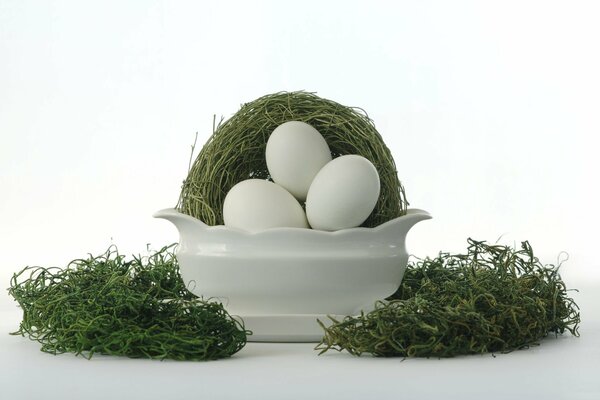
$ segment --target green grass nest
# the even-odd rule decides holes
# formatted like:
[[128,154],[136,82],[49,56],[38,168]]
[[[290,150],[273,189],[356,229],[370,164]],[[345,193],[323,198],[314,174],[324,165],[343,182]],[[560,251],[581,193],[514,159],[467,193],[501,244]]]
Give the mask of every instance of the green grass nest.
[[232,186],[241,181],[252,178],[270,179],[265,160],[266,143],[273,130],[282,123],[293,120],[309,123],[321,133],[330,147],[333,157],[349,154],[358,154],[371,161],[379,172],[381,187],[380,197],[372,213],[362,226],[373,227],[405,214],[407,205],[404,188],[399,180],[395,163],[391,153],[369,117],[362,109],[344,106],[333,101],[321,98],[312,93],[299,91],[295,92],[283,92],[267,95],[241,106],[240,110],[229,119],[218,124],[210,138],[200,151],[183,184],[177,207],[179,211],[199,219],[210,226],[223,224],[222,208],[225,197]]

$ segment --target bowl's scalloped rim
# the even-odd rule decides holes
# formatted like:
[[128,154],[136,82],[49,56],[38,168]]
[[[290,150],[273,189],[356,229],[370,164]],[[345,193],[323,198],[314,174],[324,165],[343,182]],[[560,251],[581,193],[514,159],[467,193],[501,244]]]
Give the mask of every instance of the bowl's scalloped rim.
[[195,224],[198,228],[208,232],[217,232],[231,234],[237,236],[257,238],[263,236],[271,236],[275,234],[281,234],[294,236],[301,235],[328,237],[333,237],[350,236],[360,234],[375,234],[395,226],[404,222],[409,218],[416,216],[420,221],[433,218],[430,213],[422,209],[414,208],[409,208],[405,214],[372,228],[364,227],[351,228],[334,231],[326,231],[307,228],[287,227],[278,227],[270,228],[254,232],[232,227],[228,227],[224,225],[217,225],[211,226],[196,218],[183,213],[174,208],[165,208],[154,213],[152,217],[159,218],[164,218],[169,216],[173,216]]

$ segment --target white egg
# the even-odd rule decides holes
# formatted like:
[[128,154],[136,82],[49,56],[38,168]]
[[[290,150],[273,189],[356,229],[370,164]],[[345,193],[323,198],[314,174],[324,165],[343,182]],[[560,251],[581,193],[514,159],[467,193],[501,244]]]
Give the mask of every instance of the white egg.
[[364,157],[356,155],[345,155],[334,159],[322,168],[315,177],[309,190],[306,202],[306,214],[311,227],[315,229],[330,231],[356,227],[360,225],[366,220],[373,210],[379,197],[380,189],[380,182],[378,172],[372,163]]
[[298,121],[290,121],[280,125],[271,133],[266,146],[266,161],[268,170],[274,182],[286,189],[300,201],[305,201],[310,186],[314,178],[320,169],[332,159],[330,150],[325,140],[319,132],[309,124]]
[[309,228],[306,216],[299,202],[286,190],[276,184],[269,181],[257,179],[250,179],[238,183],[232,187],[226,196],[223,207],[223,214],[225,225],[253,232],[276,227],[288,227]]

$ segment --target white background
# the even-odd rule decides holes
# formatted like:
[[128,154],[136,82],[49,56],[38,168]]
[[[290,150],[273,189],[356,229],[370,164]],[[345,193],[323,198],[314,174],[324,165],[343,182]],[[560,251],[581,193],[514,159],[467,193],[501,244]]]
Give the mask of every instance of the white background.
[[[588,288],[590,309],[583,309],[582,338],[578,340],[579,353],[562,348],[555,366],[571,355],[589,367],[600,357],[598,342],[584,342],[598,332],[596,290],[600,285],[597,239],[600,164],[596,137],[600,132],[600,5],[594,1],[400,2],[313,1],[183,2],[149,1],[84,2],[0,0],[0,287],[7,287],[12,273],[27,265],[60,266],[89,252],[98,254],[114,243],[126,254],[139,253],[177,241],[177,233],[168,223],[150,218],[153,211],[175,205],[186,172],[195,132],[201,145],[211,134],[213,115],[229,117],[244,103],[268,93],[284,90],[308,90],[346,105],[365,108],[393,153],[411,205],[431,212],[435,219],[415,226],[408,237],[408,250],[417,256],[436,255],[439,250],[464,251],[467,237],[515,244],[528,239],[544,263],[556,263],[561,251],[569,252],[569,261],[563,264],[562,273],[569,287]],[[36,344],[3,335],[2,344],[18,362],[17,342],[32,364],[43,362],[52,368],[54,359],[37,352]],[[267,350],[287,363],[312,347],[283,346]],[[5,331],[16,328],[15,306],[5,293],[0,295],[0,308],[6,310]],[[248,360],[262,360],[260,348],[250,346],[241,352],[248,368],[259,367]],[[579,397],[600,393],[599,387],[580,382]],[[357,368],[349,356],[339,355],[344,361],[335,369]]]

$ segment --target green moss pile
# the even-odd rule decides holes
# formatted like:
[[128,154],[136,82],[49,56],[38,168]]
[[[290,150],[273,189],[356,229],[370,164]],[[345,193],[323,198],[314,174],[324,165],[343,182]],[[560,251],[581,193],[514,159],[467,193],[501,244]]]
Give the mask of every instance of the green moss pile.
[[198,299],[187,290],[179,274],[178,264],[171,250],[173,246],[168,246],[146,258],[138,257],[127,260],[112,247],[103,255],[72,261],[65,269],[36,267],[28,267],[13,275],[9,292],[23,309],[23,318],[18,331],[13,334],[26,336],[41,343],[41,350],[53,354],[71,352],[90,359],[95,353],[139,358],[190,360],[213,360],[231,356],[245,346],[247,333],[241,323],[230,317],[221,304]]
[[209,225],[223,224],[222,209],[224,198],[232,186],[243,180],[252,178],[269,179],[265,158],[266,143],[273,130],[282,123],[293,120],[305,122],[316,128],[326,140],[334,157],[347,154],[358,154],[370,160],[378,170],[381,184],[380,197],[371,215],[362,226],[373,227],[402,215],[406,212],[407,203],[403,186],[401,185],[392,155],[371,120],[362,109],[347,107],[307,92],[283,92],[267,95],[243,105],[237,113],[213,129],[213,134],[199,153],[184,182],[177,207],[179,211],[199,219]]
[[354,355],[369,354],[385,357],[451,357],[456,355],[493,352],[506,352],[536,344],[550,333],[561,334],[567,331],[577,336],[580,316],[576,303],[570,298],[556,266],[540,264],[528,242],[523,242],[519,250],[500,245],[492,245],[470,239],[467,254],[441,254],[436,258],[410,262],[400,288],[388,301],[378,303],[374,311],[354,317],[348,317],[326,328],[324,338],[317,348],[322,353],[331,349],[341,351],[345,350]]

